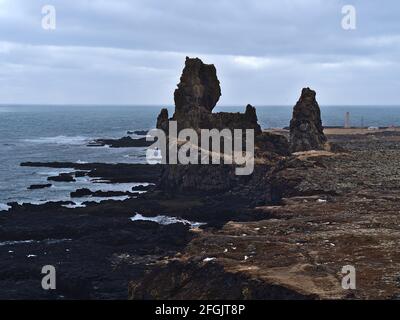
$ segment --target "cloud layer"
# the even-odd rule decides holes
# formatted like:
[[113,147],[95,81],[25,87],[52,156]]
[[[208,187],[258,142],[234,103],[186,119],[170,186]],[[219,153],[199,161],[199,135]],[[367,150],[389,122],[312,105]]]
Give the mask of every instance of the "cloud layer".
[[155,0],[53,0],[57,15],[57,29],[50,32],[41,28],[41,8],[48,2],[36,0],[0,0],[0,103],[169,104],[173,103],[173,91],[179,79],[185,56],[198,56],[206,62],[215,64],[221,81],[223,95],[220,101],[221,105],[239,105],[250,103],[257,105],[294,105],[302,87],[310,86],[317,90],[320,103],[324,105],[335,104],[399,104],[400,38],[400,25],[397,21],[400,11],[400,5],[394,0],[384,2],[352,0],[357,12],[357,30],[345,31],[341,28],[342,8],[348,2],[337,0],[247,0],[171,0],[167,1]]

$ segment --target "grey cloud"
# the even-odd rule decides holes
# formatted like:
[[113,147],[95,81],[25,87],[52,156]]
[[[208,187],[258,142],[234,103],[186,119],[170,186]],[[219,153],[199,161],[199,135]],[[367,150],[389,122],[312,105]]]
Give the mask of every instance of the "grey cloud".
[[399,72],[400,26],[397,22],[400,6],[395,0],[388,0],[384,2],[352,0],[357,10],[357,31],[346,31],[341,28],[341,7],[349,1],[299,0],[202,0],[113,0],[50,0],[57,10],[57,30],[49,32],[41,29],[41,7],[50,1],[29,0],[0,0],[0,103],[86,103],[171,104],[173,91],[186,55],[202,57],[206,62],[216,64],[222,84],[223,94],[220,104],[294,104],[301,87],[308,85],[316,87],[322,104],[398,104],[397,77]]

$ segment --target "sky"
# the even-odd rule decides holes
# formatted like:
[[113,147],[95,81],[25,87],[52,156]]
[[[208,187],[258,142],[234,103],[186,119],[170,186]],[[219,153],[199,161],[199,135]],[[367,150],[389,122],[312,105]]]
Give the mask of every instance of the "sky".
[[[317,91],[317,99],[321,105],[400,105],[400,1],[394,0],[196,0],[0,0],[0,104],[116,104],[139,105],[172,105],[174,92],[187,56],[200,58],[206,63],[215,64],[223,93],[218,105],[294,105],[303,87],[310,87]],[[347,30],[342,27],[342,7],[351,4],[356,10],[355,29]],[[51,4],[56,12],[55,29],[48,30],[42,27],[42,7]]]

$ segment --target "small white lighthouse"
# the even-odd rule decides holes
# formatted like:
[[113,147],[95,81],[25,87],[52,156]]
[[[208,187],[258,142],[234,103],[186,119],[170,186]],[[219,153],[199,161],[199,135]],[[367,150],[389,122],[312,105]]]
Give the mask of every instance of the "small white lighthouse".
[[350,128],[350,114],[351,113],[347,112],[345,114],[345,119],[344,128]]

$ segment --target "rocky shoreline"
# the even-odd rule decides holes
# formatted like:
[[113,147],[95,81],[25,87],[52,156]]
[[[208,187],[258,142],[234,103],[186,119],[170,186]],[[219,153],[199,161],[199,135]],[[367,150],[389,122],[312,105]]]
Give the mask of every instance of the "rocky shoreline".
[[[358,134],[327,134],[322,126],[320,110],[313,90],[304,88],[295,107],[289,129],[278,132],[263,131],[259,125],[255,108],[248,104],[244,113],[212,113],[222,93],[214,65],[206,65],[199,59],[187,58],[181,80],[175,92],[175,114],[170,118],[165,108],[157,118],[157,128],[166,129],[169,120],[177,121],[180,128],[191,128],[197,131],[206,128],[253,129],[255,136],[255,165],[252,175],[239,176],[235,174],[236,164],[190,165],[168,165],[49,162],[23,162],[20,166],[56,168],[72,170],[47,179],[74,185],[77,177],[86,177],[98,182],[139,184],[130,190],[121,192],[77,188],[70,194],[71,201],[48,202],[40,205],[8,203],[9,209],[0,213],[0,299],[395,299],[399,298],[400,252],[398,241],[400,234],[400,219],[398,213],[400,170],[400,131]],[[57,272],[57,290],[46,291],[41,288],[41,268],[45,265],[55,265]],[[357,269],[357,290],[344,290],[341,286],[341,268],[350,264]],[[99,145],[124,146],[135,139],[97,140]],[[73,205],[72,198],[89,197],[79,208]],[[106,199],[114,196],[125,196],[123,200]],[[106,198],[101,201],[91,201],[91,197]],[[33,185],[30,189],[41,188],[48,185]]]
[[[302,165],[289,165],[278,168],[274,178],[284,186],[280,205],[258,206],[255,210],[270,217],[260,221],[246,222],[229,222],[218,230],[205,230],[192,240],[181,254],[161,263],[140,282],[132,281],[130,287],[130,298],[135,299],[145,298],[154,299],[180,299],[189,297],[195,299],[220,299],[225,297],[235,299],[303,298],[312,299],[399,299],[399,283],[400,251],[397,245],[399,236],[398,194],[400,175],[398,168],[399,160],[400,133],[393,139],[384,138],[380,134],[373,145],[367,135],[354,141],[351,135],[341,137],[341,144],[348,149],[346,153],[336,155],[311,152],[298,154],[295,161]],[[344,290],[341,286],[341,268],[346,265],[353,265],[357,271],[357,290]],[[227,280],[228,291],[221,290],[220,279]],[[207,274],[213,274],[212,281],[207,281]]]
[[[239,208],[233,202],[230,208],[226,208],[222,199],[209,199],[196,196],[173,197],[161,191],[141,187],[148,193],[136,194],[128,194],[129,199],[122,201],[104,200],[99,203],[85,202],[86,208],[66,208],[67,202],[50,202],[40,205],[10,203],[11,209],[0,215],[0,256],[1,260],[0,275],[0,299],[127,299],[128,282],[142,277],[160,261],[176,254],[196,235],[196,231],[191,231],[190,226],[180,223],[174,223],[165,225],[150,221],[130,221],[137,212],[146,217],[157,217],[161,214],[190,221],[202,221],[206,229],[220,226],[232,219],[243,220],[254,220],[253,214],[249,212],[238,213],[230,210]],[[104,180],[119,181],[122,168],[126,174],[123,182],[155,181],[155,177],[160,174],[160,166],[54,163],[23,163],[24,166],[32,166],[58,168],[74,168],[79,172],[86,169],[88,175]],[[40,283],[41,276],[40,271],[43,266],[49,264],[55,266],[59,275],[56,292],[42,290]],[[81,194],[83,190],[76,190],[75,195]],[[98,192],[89,194],[98,196]]]
[[[41,205],[11,204],[10,211],[0,214],[1,298],[60,299],[88,298],[93,299],[126,299],[128,295],[132,299],[219,299],[224,298],[241,299],[397,298],[400,252],[396,245],[399,225],[397,210],[399,172],[393,169],[399,158],[400,135],[377,135],[372,144],[369,135],[355,138],[351,135],[332,136],[332,140],[346,148],[347,152],[338,154],[307,152],[288,157],[270,170],[269,181],[279,193],[273,203],[254,207],[251,202],[223,192],[217,195],[215,191],[174,195],[157,188],[123,201],[106,200],[99,203],[88,203],[87,207],[71,209],[63,207],[63,203],[49,203]],[[93,177],[118,181],[123,167],[130,181],[154,181],[163,174],[161,166],[54,163],[24,163],[23,165],[60,168],[75,168],[77,173],[83,170]],[[340,288],[340,267],[345,264],[355,264],[360,271],[359,289],[350,293]],[[150,221],[130,221],[136,213],[150,217],[162,215],[206,223],[198,229],[180,223],[163,225]],[[54,264],[59,272],[59,286],[56,292],[42,290],[40,284],[42,265]],[[221,289],[222,280],[230,290]]]

